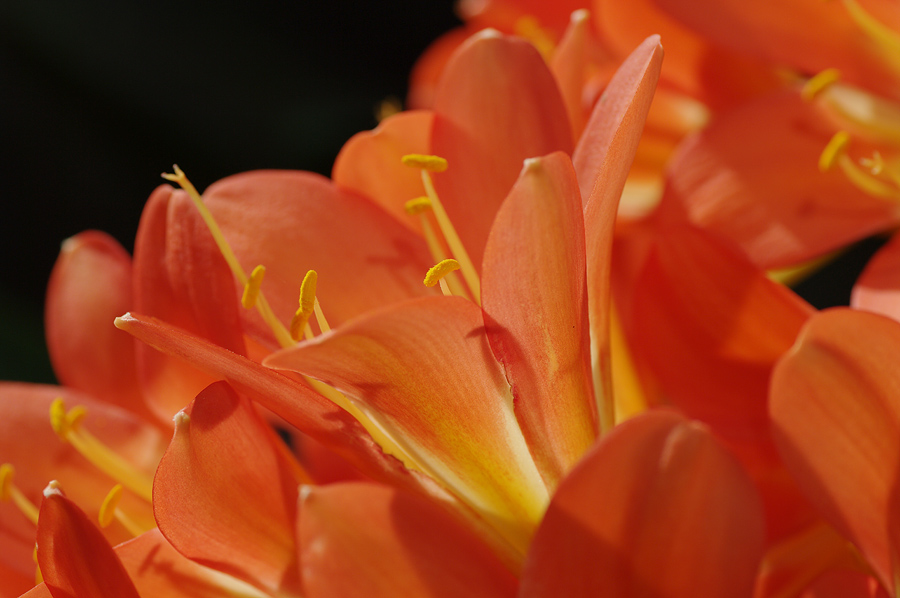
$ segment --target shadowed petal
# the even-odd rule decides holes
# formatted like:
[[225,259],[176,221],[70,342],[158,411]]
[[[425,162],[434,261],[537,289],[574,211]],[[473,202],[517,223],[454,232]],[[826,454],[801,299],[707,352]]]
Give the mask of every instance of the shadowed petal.
[[483,283],[483,304],[488,324],[488,336],[494,354],[505,369],[515,400],[515,412],[530,449],[546,483],[552,488],[593,443],[597,433],[596,412],[591,385],[585,278],[584,237],[580,197],[574,171],[567,155],[559,152],[545,157],[528,160],[518,180],[498,213],[485,249]]
[[881,314],[900,321],[900,236],[895,236],[871,258],[853,288],[851,295],[851,307]]
[[120,405],[143,416],[149,412],[143,402],[136,371],[134,340],[114,327],[112,320],[132,307],[132,267],[130,255],[111,237],[98,231],[88,231],[65,240],[48,284],[45,312],[47,344],[55,372],[61,384],[85,392],[112,404]]
[[295,514],[299,471],[276,444],[279,440],[246,399],[242,399],[223,381],[207,387],[176,420],[175,436],[159,466],[154,484],[154,512],[161,532],[182,554],[199,563],[227,573],[272,592],[298,590],[297,566],[294,536]]
[[437,505],[387,487],[356,483],[304,488],[301,501],[298,534],[302,552],[301,559],[304,591],[309,598],[333,598],[365,596],[372,598],[404,596],[454,598],[461,596],[485,598],[512,598],[516,593],[516,580],[491,551],[469,530]]
[[548,494],[533,462],[514,415],[509,386],[491,353],[480,308],[466,300],[454,297],[437,297],[409,301],[374,313],[311,341],[269,356],[266,366],[296,371],[318,378],[344,393],[397,442],[408,465],[430,474],[505,536],[521,553],[544,509]]
[[[135,310],[152,315],[237,353],[245,353],[238,303],[232,275],[199,214],[186,193],[165,185],[158,188],[150,197],[143,212],[135,243],[134,282]],[[189,403],[198,392],[215,380],[195,368],[138,344],[139,373],[150,405],[161,419],[169,422],[173,414]]]
[[518,176],[523,160],[560,150],[571,154],[572,138],[565,106],[553,77],[537,50],[529,43],[521,39],[502,36],[493,31],[475,35],[461,47],[446,67],[435,103],[435,118],[432,136],[432,151],[448,160],[449,170],[434,177],[435,187],[475,266],[481,265],[483,249],[496,212]]
[[811,318],[794,348],[778,365],[773,374],[770,406],[774,437],[784,460],[799,485],[824,517],[858,547],[885,586],[891,590],[897,575],[897,556],[900,552],[900,383],[896,362],[900,346],[900,325],[882,316],[848,309],[836,309],[823,312]]
[[669,412],[650,412],[621,423],[595,446],[560,486],[535,537],[522,577],[522,598],[553,596],[585,597],[607,595],[622,598],[646,596],[724,598],[750,597],[763,549],[764,522],[760,504],[750,480],[733,457],[718,444],[704,427]]

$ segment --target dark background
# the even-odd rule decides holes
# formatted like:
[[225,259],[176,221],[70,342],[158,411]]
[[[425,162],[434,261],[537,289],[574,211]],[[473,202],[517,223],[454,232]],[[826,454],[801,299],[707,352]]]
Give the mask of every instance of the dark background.
[[0,257],[5,265],[0,284],[0,379],[52,381],[41,327],[44,289],[62,240],[87,228],[106,230],[131,251],[142,204],[174,162],[180,164],[201,191],[215,180],[237,172],[259,168],[292,168],[328,173],[341,144],[355,132],[375,126],[374,108],[386,97],[405,97],[410,68],[429,42],[458,23],[449,0],[308,1],[154,2],[32,0],[0,3],[0,169],[3,185],[0,191]]

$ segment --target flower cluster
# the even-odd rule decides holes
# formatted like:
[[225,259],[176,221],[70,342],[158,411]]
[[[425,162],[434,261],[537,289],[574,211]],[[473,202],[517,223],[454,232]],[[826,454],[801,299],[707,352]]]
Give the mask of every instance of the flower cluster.
[[459,3],[466,25],[434,43],[413,72],[410,108],[351,138],[338,156],[330,179],[306,172],[262,171],[234,175],[199,193],[177,165],[146,203],[132,257],[102,232],[86,232],[66,241],[47,290],[47,343],[61,387],[0,384],[0,597],[295,597],[376,596],[808,598],[900,596],[900,314],[900,241],[889,241],[860,276],[850,306],[818,312],[788,287],[856,240],[900,225],[900,12],[874,0],[697,0],[487,1]]

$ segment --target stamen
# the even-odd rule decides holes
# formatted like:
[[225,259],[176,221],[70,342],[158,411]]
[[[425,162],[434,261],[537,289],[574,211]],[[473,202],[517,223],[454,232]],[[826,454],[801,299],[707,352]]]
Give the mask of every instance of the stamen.
[[290,324],[290,332],[291,336],[294,341],[300,341],[300,333],[304,333],[307,340],[312,338],[313,334],[308,324],[309,317],[315,312],[316,300],[316,293],[317,273],[313,270],[309,270],[302,281],[299,299],[299,308],[295,313]]
[[396,114],[402,112],[403,108],[402,103],[396,96],[390,96],[379,103],[375,111],[376,118],[379,123]]
[[[246,273],[243,269],[208,208],[204,204],[200,195],[184,173],[177,165],[173,165],[174,174],[163,173],[161,176],[165,179],[178,184],[188,194],[204,221],[214,239],[219,250],[238,282],[245,288],[250,280]],[[273,332],[278,343],[283,347],[293,346],[293,341],[289,332],[280,321],[276,318],[262,292],[260,290],[255,303],[255,307],[260,315]]]
[[258,265],[252,272],[247,284],[245,285],[241,301],[242,305],[245,309],[251,309],[255,306],[260,294],[261,284],[265,274],[266,270],[263,265]]
[[845,131],[840,131],[834,135],[820,155],[819,164],[819,168],[821,172],[827,172],[832,169],[840,156],[844,155],[849,144],[850,138],[849,134]]
[[40,585],[43,581],[43,577],[38,563],[37,550],[37,544],[34,545],[32,557],[36,567],[35,572],[35,585]]
[[459,263],[453,259],[445,259],[435,265],[427,272],[423,282],[425,286],[432,287],[439,283],[441,287],[442,291],[445,296],[451,296],[452,294],[444,279],[448,275],[452,272],[460,269]]
[[[425,239],[434,262],[440,262],[447,258],[443,248],[436,235],[426,214],[433,211],[431,199],[423,196],[408,201],[405,205],[406,212],[411,215],[416,215],[419,217]],[[444,279],[451,293],[459,297],[471,298],[463,285],[455,275]]]
[[99,511],[98,520],[101,527],[108,527],[114,519],[118,520],[132,536],[137,537],[146,531],[138,525],[122,510],[118,508],[123,492],[123,486],[117,483],[110,491],[105,498]]
[[806,101],[813,101],[821,92],[835,83],[840,79],[841,75],[840,71],[834,68],[830,68],[819,73],[806,82],[801,92],[802,99]]
[[860,6],[856,0],[843,0],[844,5],[855,24],[878,45],[883,58],[892,68],[900,70],[900,35],[882,23]]
[[454,258],[459,262],[462,274],[471,292],[472,297],[475,303],[480,305],[480,281],[476,270],[450,220],[435,190],[429,174],[429,169],[422,165],[425,161],[420,158],[432,158],[443,164],[443,170],[448,166],[445,159],[433,156],[407,155],[402,158],[402,163],[408,166],[421,168],[421,174],[426,193],[431,202],[435,217]]
[[418,154],[407,154],[400,159],[404,165],[414,168],[418,168],[426,171],[439,173],[447,170],[448,164],[447,160],[439,156]]
[[152,498],[152,478],[138,471],[127,461],[81,426],[81,422],[86,414],[85,407],[76,407],[67,413],[63,398],[58,398],[51,404],[50,413],[51,425],[60,438],[70,444],[83,456],[96,467],[149,502]]
[[432,210],[431,200],[427,197],[423,196],[407,201],[404,206],[406,212],[410,215],[418,215],[426,213]]
[[39,511],[38,507],[29,500],[13,482],[15,471],[14,467],[10,463],[5,463],[0,468],[0,502],[11,500],[16,507],[21,511],[32,524],[37,525]]

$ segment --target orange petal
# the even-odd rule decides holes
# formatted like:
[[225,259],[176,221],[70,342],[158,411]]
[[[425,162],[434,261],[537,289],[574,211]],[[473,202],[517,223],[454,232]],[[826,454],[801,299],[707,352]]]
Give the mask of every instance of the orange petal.
[[[815,73],[828,68],[837,68],[847,80],[868,86],[885,93],[896,94],[896,72],[890,68],[891,57],[883,55],[883,50],[854,23],[842,2],[822,4],[805,0],[765,0],[751,4],[737,0],[715,0],[700,2],[692,0],[653,0],[657,5],[697,33],[714,42],[778,66],[787,66],[806,73]],[[884,8],[873,15],[896,32],[900,25],[895,6],[884,2]],[[875,3],[865,3],[867,9],[878,8]]]
[[587,264],[588,303],[591,332],[591,355],[594,380],[594,392],[601,407],[599,415],[601,429],[607,429],[612,423],[611,376],[609,358],[609,286],[612,242],[618,204],[634,157],[659,74],[663,52],[657,36],[652,36],[644,41],[619,68],[595,108],[573,157],[584,203]]
[[143,417],[148,413],[138,383],[135,361],[134,340],[114,327],[112,320],[132,307],[132,268],[130,255],[111,237],[98,231],[88,231],[65,240],[48,285],[45,313],[47,344],[56,375],[61,383],[71,388],[83,391],[111,404],[116,404],[131,410]]
[[155,319],[132,314],[117,319],[117,325],[152,347],[176,358],[187,361],[214,377],[227,380],[231,386],[281,416],[288,422],[345,458],[365,473],[379,480],[388,480],[405,488],[421,488],[419,480],[410,475],[397,460],[386,456],[359,423],[341,408],[297,381]]
[[459,47],[478,29],[463,26],[452,30],[442,35],[430,44],[416,62],[410,74],[409,91],[406,103],[409,110],[432,109],[441,76],[448,62]]
[[514,31],[518,22],[524,17],[533,18],[541,28],[555,37],[561,36],[568,24],[570,15],[577,10],[589,8],[590,2],[586,0],[560,0],[559,2],[549,3],[543,0],[465,0],[457,4],[457,13],[468,22],[473,22],[482,27],[496,27],[504,31]]
[[189,560],[176,551],[165,539],[156,528],[114,548],[141,597],[191,598],[230,598],[235,596],[254,595],[255,591],[248,587],[246,591],[242,583],[232,578],[226,578]]
[[613,0],[595,0],[593,11],[594,23],[601,39],[623,56],[650,34],[660,35],[667,50],[667,59],[662,71],[662,79],[677,90],[714,107],[721,107],[734,104],[767,89],[774,89],[782,84],[769,65],[757,59],[752,59],[710,42],[670,17],[654,5],[654,0],[632,0],[628,2]]
[[820,154],[836,131],[825,115],[814,106],[802,100],[796,91],[770,95],[721,115],[700,133],[685,142],[670,164],[666,192],[658,213],[668,222],[689,220],[700,227],[715,231],[739,244],[755,263],[766,269],[779,268],[800,263],[896,224],[899,218],[894,203],[868,196],[854,186],[839,172],[821,173],[817,166]]
[[898,569],[897,556],[900,552],[900,477],[900,379],[896,366],[896,356],[900,348],[900,325],[882,316],[846,309],[824,311],[811,318],[793,350],[778,365],[773,374],[770,407],[775,439],[786,465],[822,515],[858,547],[882,582],[894,595]]
[[584,237],[580,197],[574,170],[567,155],[559,152],[545,157],[528,160],[518,180],[498,213],[485,249],[483,283],[483,306],[489,322],[488,335],[494,354],[505,369],[515,398],[515,412],[526,440],[547,485],[552,489],[596,439],[596,412],[591,385],[585,278]]
[[414,230],[420,230],[419,219],[410,217],[403,208],[406,202],[423,194],[421,178],[418,172],[401,164],[401,158],[408,154],[430,154],[430,137],[433,115],[428,111],[405,111],[386,119],[374,130],[361,132],[351,137],[343,147],[335,160],[332,175],[334,182],[340,189],[356,192],[372,200],[401,223]]
[[242,399],[223,381],[207,387],[176,420],[175,435],[157,471],[153,490],[154,511],[160,530],[179,552],[196,562],[229,574],[270,592],[294,591],[298,589],[296,550],[294,539],[295,514],[299,479],[292,463],[275,443],[280,442],[246,399]]
[[561,484],[536,535],[523,572],[520,597],[571,596],[576,598],[605,595],[621,597],[646,596],[723,598],[750,597],[763,550],[764,520],[755,490],[739,464],[713,438],[704,427],[669,412],[649,412],[622,423],[601,440]]
[[900,236],[895,235],[890,242],[880,249],[870,260],[854,286],[851,295],[851,306],[856,308],[881,314],[900,321]]
[[76,505],[57,491],[46,491],[41,507],[37,535],[37,553],[38,563],[45,582],[54,598],[76,598],[88,596],[95,598],[140,598],[124,567],[101,532]]
[[887,592],[871,577],[857,571],[842,569],[834,569],[822,575],[801,594],[799,598],[889,598]]
[[632,322],[638,352],[649,362],[668,395],[691,416],[712,424],[718,429],[741,429],[767,425],[766,401],[769,375],[774,364],[792,345],[802,326],[813,310],[790,290],[770,280],[729,244],[697,229],[683,228],[661,231],[635,289]]
[[512,597],[516,595],[516,580],[492,552],[445,510],[418,497],[381,486],[355,483],[304,488],[300,509],[298,536],[302,551],[302,572],[305,594],[311,598],[331,598],[365,596],[373,598],[404,596],[447,598],[463,596],[491,598]]
[[578,139],[587,121],[587,113],[584,99],[586,86],[589,76],[588,70],[591,46],[593,42],[589,14],[582,9],[572,14],[571,21],[550,62],[550,66],[563,98],[569,118],[574,139]]
[[[301,282],[309,269],[317,270],[319,281],[317,295],[330,324],[334,327],[349,318],[386,304],[433,292],[421,284],[424,273],[433,264],[424,242],[366,199],[339,189],[326,178],[311,173],[290,171],[255,171],[232,176],[213,184],[204,194],[204,199],[247,273],[261,263],[267,268],[263,291],[276,316],[287,324],[297,309]],[[250,333],[261,339],[272,339],[271,333],[255,312],[245,310],[242,315]]]
[[448,160],[449,170],[434,176],[435,187],[473,262],[480,266],[485,242],[496,212],[521,170],[523,160],[560,150],[571,154],[572,137],[564,103],[550,71],[535,48],[522,39],[501,36],[495,32],[484,32],[473,37],[460,48],[445,70],[435,103],[435,118],[432,136],[432,152]]
[[[135,243],[135,309],[152,315],[240,354],[245,352],[233,277],[200,216],[185,192],[163,185],[153,193],[145,206]],[[173,414],[189,403],[198,392],[214,380],[190,366],[151,350],[143,345],[138,345],[139,370],[150,406],[164,421],[170,421]]]
[[264,362],[272,368],[294,370],[317,378],[338,389],[351,399],[402,447],[408,463],[432,476],[501,533],[516,548],[522,552],[546,504],[547,492],[532,460],[514,414],[512,396],[502,372],[491,354],[481,310],[469,301],[454,297],[435,297],[411,301],[379,311],[307,343],[276,353]]

